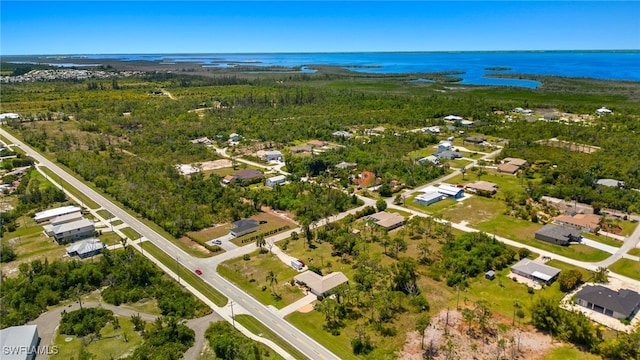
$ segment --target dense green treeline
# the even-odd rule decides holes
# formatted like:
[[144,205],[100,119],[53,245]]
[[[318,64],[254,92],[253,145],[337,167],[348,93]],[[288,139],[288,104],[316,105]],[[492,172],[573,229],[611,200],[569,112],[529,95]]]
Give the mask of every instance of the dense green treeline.
[[19,267],[20,273],[17,277],[4,278],[0,285],[0,326],[4,328],[10,326],[23,324],[37,317],[51,306],[70,299],[77,299],[82,295],[106,286],[102,293],[104,301],[117,305],[126,302],[134,302],[146,297],[158,298],[158,305],[163,315],[173,316],[181,318],[191,318],[201,316],[211,311],[207,306],[182,290],[177,284],[163,278],[163,272],[128,246],[125,250],[112,252],[105,249],[99,261],[85,262],[76,260],[66,261],[57,260],[52,262],[35,260],[30,263],[22,263]]

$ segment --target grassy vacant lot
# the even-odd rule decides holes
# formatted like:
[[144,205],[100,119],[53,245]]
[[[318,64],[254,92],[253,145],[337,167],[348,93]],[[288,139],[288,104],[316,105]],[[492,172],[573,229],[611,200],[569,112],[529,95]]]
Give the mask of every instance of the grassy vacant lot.
[[565,346],[558,347],[554,349],[542,359],[547,360],[597,360],[601,359],[601,357],[587,352],[581,351],[573,346],[569,345],[563,345]]
[[636,280],[640,280],[640,262],[624,258],[619,260],[610,266],[609,265],[609,270],[619,274]]
[[103,219],[108,220],[114,217],[110,212],[104,209],[102,209],[97,211],[98,215],[100,215]]
[[[296,359],[306,359],[308,358],[291,345],[280,337],[270,329],[261,323],[251,315],[245,315],[241,314],[234,317],[235,321],[241,324],[250,331],[255,334],[272,341],[286,351]],[[273,350],[269,349],[270,354],[269,359],[282,359],[280,355]]]
[[640,256],[640,248],[634,248],[630,250],[628,252],[629,255]]
[[121,327],[115,330],[112,323],[107,324],[100,332],[100,338],[91,340],[87,337],[81,338],[71,335],[57,334],[53,340],[53,345],[58,347],[59,353],[55,355],[50,355],[49,358],[53,360],[61,359],[70,359],[77,358],[82,348],[94,355],[93,359],[98,360],[104,360],[121,358],[142,344],[143,340],[142,336],[134,330],[130,318],[118,316],[119,322]]
[[555,267],[563,271],[568,270],[575,270],[579,271],[582,275],[582,282],[589,282],[593,278],[594,274],[593,272],[580,267],[575,266],[558,260],[551,260],[545,263],[550,266]]
[[114,232],[103,232],[103,234],[99,236],[99,238],[104,244],[109,245],[116,245],[120,243],[121,239],[119,235]]
[[65,246],[59,245],[53,239],[46,236],[43,231],[42,224],[36,224],[31,216],[25,215],[17,219],[18,228],[13,232],[8,232],[3,235],[3,241],[13,246],[18,256],[16,260],[3,265],[3,273],[10,274],[17,269],[20,263],[26,262],[30,262],[38,258],[43,261],[45,257],[50,261],[63,257],[66,253]]
[[120,230],[120,231],[124,233],[126,237],[130,240],[138,240],[141,236],[140,234],[133,229],[129,227],[127,227]]
[[51,179],[57,183],[70,193],[80,201],[81,201],[82,205],[89,207],[91,209],[97,209],[101,207],[94,201],[83,193],[78,190],[74,187],[70,186],[65,180],[61,179],[58,175],[54,173],[48,168],[43,167],[41,168],[47,175],[47,177]]
[[[222,294],[206,283],[197,275],[182,265],[179,266],[179,274],[181,281],[185,281],[201,293],[219,307],[226,306],[228,299]],[[141,244],[142,248],[170,269],[176,269],[176,260],[147,240]]]
[[356,335],[350,333],[349,329],[343,329],[339,336],[332,335],[323,329],[325,321],[324,316],[319,312],[313,311],[306,314],[295,312],[287,316],[286,319],[295,326],[303,331],[312,338],[332,352],[341,359],[359,359],[353,353],[350,341]]
[[[218,273],[231,281],[263,304],[270,305],[280,308],[290,304],[303,297],[302,290],[296,286],[292,286],[290,283],[298,272],[289,266],[284,264],[277,256],[268,253],[260,254],[258,250],[250,254],[250,260],[245,260],[242,258],[238,258],[226,261],[218,267]],[[277,276],[277,283],[273,283],[275,292],[280,295],[280,299],[272,297],[271,285],[266,278],[269,271],[273,271]]]

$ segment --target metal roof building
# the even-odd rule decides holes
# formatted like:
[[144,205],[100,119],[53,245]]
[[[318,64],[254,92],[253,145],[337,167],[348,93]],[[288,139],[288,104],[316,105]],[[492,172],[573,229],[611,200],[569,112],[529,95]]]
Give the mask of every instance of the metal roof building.
[[37,353],[40,340],[36,325],[23,325],[10,327],[0,330],[0,346],[2,349],[2,360],[30,360],[35,359]]

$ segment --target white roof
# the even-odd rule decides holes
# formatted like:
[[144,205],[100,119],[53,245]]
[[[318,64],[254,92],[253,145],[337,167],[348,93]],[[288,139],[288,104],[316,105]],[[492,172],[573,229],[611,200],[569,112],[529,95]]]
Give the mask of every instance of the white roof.
[[553,277],[551,276],[538,271],[534,271],[531,275],[536,278],[541,279],[545,281],[548,281]]
[[57,225],[48,225],[44,227],[46,232],[50,232],[54,234],[60,234],[69,231],[79,229],[83,229],[89,227],[93,227],[95,223],[85,218],[81,218],[81,219],[74,221],[66,223],[62,223]]
[[444,120],[462,120],[463,118],[459,116],[451,115],[447,115],[449,116],[444,117]]
[[91,252],[92,251],[104,248],[104,244],[100,240],[96,238],[91,238],[74,243],[70,246],[65,249],[68,254],[76,252],[79,255]]
[[602,107],[598,109],[597,108],[596,112],[601,113],[609,113],[613,112],[605,107]]
[[431,201],[437,198],[442,198],[444,195],[440,193],[436,192],[426,192],[428,193],[424,193],[415,197],[414,201],[419,200],[427,202]]
[[276,176],[266,179],[273,182],[274,181],[284,181],[286,179],[285,175],[280,175]]
[[0,120],[11,119],[16,119],[20,118],[20,115],[15,113],[2,113],[4,114],[0,114]]
[[79,207],[75,206],[65,206],[63,207],[55,208],[36,213],[34,217],[35,221],[50,219],[58,216],[67,214],[83,210]]
[[38,336],[36,325],[23,325],[21,326],[16,326],[10,327],[0,330],[0,348],[3,348],[2,357],[3,360],[21,359],[26,359],[25,353],[23,352],[19,354],[8,354],[3,351],[12,348],[17,350],[21,348],[29,349],[34,346],[33,341],[34,337]]
[[463,191],[463,189],[450,185],[446,184],[442,184],[437,188],[439,193],[446,195],[453,196],[457,194],[461,191]]

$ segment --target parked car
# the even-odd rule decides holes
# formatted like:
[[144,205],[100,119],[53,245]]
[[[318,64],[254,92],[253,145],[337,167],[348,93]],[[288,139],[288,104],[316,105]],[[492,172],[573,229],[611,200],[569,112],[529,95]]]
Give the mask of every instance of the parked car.
[[196,269],[195,272],[197,275],[202,275],[202,271],[198,269]]
[[222,243],[222,241],[220,240],[215,240],[214,239],[213,244],[217,245],[221,245]]

